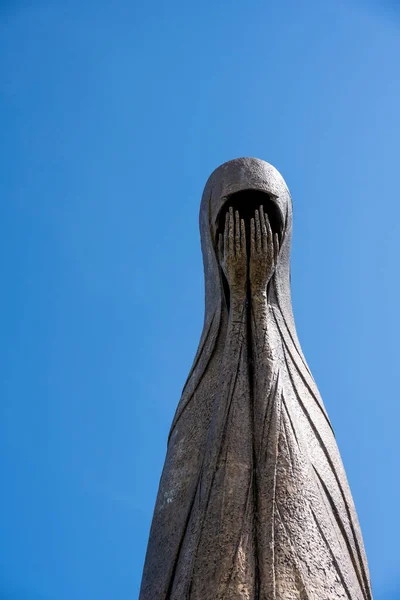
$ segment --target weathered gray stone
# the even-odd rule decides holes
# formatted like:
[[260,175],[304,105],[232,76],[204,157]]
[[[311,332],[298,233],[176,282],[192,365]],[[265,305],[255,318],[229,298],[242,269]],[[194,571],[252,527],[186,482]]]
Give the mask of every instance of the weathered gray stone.
[[290,251],[292,232],[292,205],[289,192],[280,174],[270,164],[257,159],[241,158],[222,165],[209,178],[202,198],[200,220],[206,287],[205,323],[198,350],[173,421],[152,524],[139,600],[364,600],[372,598],[366,556],[354,505],[329,419],[301,349],[294,324],[290,290]]

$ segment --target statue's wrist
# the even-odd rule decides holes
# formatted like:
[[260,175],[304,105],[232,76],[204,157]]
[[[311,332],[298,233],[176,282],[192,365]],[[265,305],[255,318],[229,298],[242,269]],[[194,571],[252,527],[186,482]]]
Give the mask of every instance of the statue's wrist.
[[238,283],[240,284],[231,285],[230,288],[230,292],[231,298],[235,298],[240,300],[245,299],[246,299],[246,291],[247,287],[246,284]]
[[256,303],[265,302],[267,299],[267,287],[266,285],[264,286],[257,286],[255,287],[251,286],[251,297],[252,301]]
[[231,310],[235,312],[241,312],[244,308],[246,304],[247,299],[246,288],[235,288],[231,289],[230,296],[230,300]]

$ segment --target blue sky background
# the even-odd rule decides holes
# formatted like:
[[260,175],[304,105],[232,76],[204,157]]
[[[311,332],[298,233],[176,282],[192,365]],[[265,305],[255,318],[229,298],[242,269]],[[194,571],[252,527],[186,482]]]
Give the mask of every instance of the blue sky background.
[[295,212],[292,270],[293,304],[300,340],[334,425],[363,530],[376,600],[400,599],[399,364],[400,358],[399,267],[400,243],[399,143],[400,137],[400,11],[394,2],[318,0],[164,2],[159,1],[0,1],[1,174],[0,179],[1,314],[0,443],[0,600],[121,600],[136,598],[169,427],[198,344],[203,318],[203,277],[198,228],[198,208],[203,187],[210,172],[225,160],[244,155],[262,157],[280,169],[292,192]]

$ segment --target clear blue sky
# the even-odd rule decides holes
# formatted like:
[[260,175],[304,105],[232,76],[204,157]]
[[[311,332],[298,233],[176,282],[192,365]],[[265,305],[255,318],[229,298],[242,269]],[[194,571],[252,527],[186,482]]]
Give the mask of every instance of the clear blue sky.
[[0,183],[1,307],[0,452],[0,600],[125,600],[137,597],[147,540],[169,427],[198,343],[203,319],[203,277],[198,228],[198,209],[203,186],[210,172],[223,161],[242,155],[258,156],[274,164],[284,176],[294,197],[293,300],[299,338],[334,425],[363,530],[376,600],[400,599],[399,436],[400,339],[399,284],[400,228],[399,153],[400,127],[400,11],[394,2],[318,0],[162,2],[1,0],[0,7],[1,172]]

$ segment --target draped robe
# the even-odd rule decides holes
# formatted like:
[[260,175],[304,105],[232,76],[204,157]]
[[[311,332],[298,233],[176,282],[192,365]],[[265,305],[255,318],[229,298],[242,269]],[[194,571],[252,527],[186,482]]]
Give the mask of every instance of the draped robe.
[[[304,357],[297,336],[292,311],[290,289],[290,251],[292,231],[292,205],[289,192],[281,175],[269,163],[256,159],[242,158],[225,163],[210,176],[203,194],[200,212],[200,226],[205,276],[205,321],[199,347],[173,421],[153,518],[139,600],[368,600],[372,599],[367,562],[356,512],[333,432],[320,395]],[[245,190],[264,192],[279,208],[284,226],[276,268],[268,285],[265,303],[258,317],[246,308],[239,320],[230,319],[215,245],[219,217],[230,196]]]

